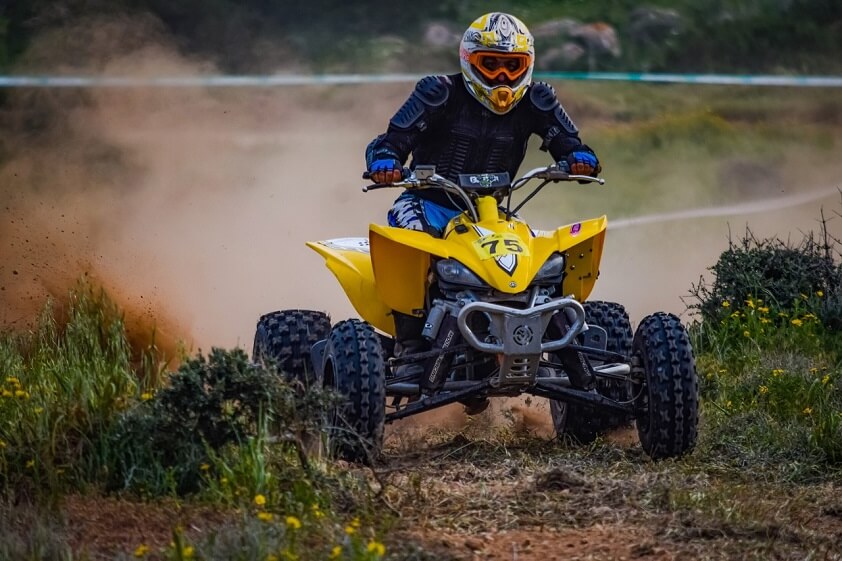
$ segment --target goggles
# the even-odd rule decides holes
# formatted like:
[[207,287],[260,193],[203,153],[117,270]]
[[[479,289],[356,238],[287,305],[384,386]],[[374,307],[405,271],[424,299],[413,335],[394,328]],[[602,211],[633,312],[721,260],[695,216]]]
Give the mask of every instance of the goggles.
[[522,53],[481,52],[474,52],[469,54],[469,62],[485,79],[491,82],[498,80],[501,74],[505,76],[507,80],[513,82],[518,80],[528,69],[531,62],[531,58],[528,54]]

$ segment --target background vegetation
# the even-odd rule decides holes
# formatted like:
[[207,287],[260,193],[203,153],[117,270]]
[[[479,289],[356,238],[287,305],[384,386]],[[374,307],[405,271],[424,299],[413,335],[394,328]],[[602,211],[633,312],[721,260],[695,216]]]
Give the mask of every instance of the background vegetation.
[[[397,58],[402,68],[416,73],[452,66],[456,59],[455,49],[442,53],[423,49],[422,37],[430,22],[443,22],[460,31],[479,14],[496,9],[519,14],[533,29],[548,21],[568,18],[582,23],[605,22],[614,27],[623,47],[620,55],[575,63],[573,69],[690,72],[755,72],[838,73],[842,57],[842,6],[834,0],[652,0],[644,5],[628,0],[532,0],[488,2],[444,0],[432,3],[376,0],[362,4],[328,0],[270,2],[265,0],[183,0],[176,2],[161,0],[17,0],[0,7],[0,68],[9,68],[21,55],[35,34],[90,16],[132,17],[150,16],[177,40],[183,52],[213,59],[224,70],[238,72],[268,70],[287,67],[313,69],[377,70],[386,58]],[[383,37],[408,41],[410,48]],[[554,42],[546,40],[538,47],[551,48]]]

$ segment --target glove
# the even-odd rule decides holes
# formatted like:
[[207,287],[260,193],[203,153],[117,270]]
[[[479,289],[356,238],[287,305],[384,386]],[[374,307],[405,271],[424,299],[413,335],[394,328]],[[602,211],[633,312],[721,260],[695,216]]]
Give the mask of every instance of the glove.
[[402,180],[402,169],[400,164],[397,160],[391,159],[378,159],[371,163],[369,167],[369,172],[372,180],[376,183],[392,183]]
[[571,173],[577,175],[596,175],[601,171],[601,167],[596,156],[593,153],[584,151],[575,151],[567,156],[567,161],[570,166]]

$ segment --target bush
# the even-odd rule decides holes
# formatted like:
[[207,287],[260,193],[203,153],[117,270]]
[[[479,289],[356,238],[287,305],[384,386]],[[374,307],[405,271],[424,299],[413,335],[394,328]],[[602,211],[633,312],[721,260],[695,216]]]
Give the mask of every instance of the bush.
[[809,473],[819,470],[816,466],[842,463],[842,301],[842,267],[834,261],[838,255],[823,220],[821,235],[806,234],[797,246],[777,239],[757,240],[748,229],[740,243],[732,243],[711,269],[716,277],[710,286],[701,282],[691,289],[692,308],[698,316],[689,329],[699,368],[704,409],[706,444],[715,454],[759,466],[800,466]]
[[820,236],[810,232],[797,245],[774,238],[758,240],[748,228],[739,243],[729,240],[729,246],[710,270],[715,278],[711,286],[701,282],[691,288],[692,304],[688,307],[697,311],[703,322],[720,322],[734,313],[734,306],[739,307],[750,300],[760,300],[776,310],[791,314],[801,312],[815,314],[828,329],[842,330],[842,263],[836,265],[835,258],[838,254],[823,222]]
[[269,434],[292,447],[305,468],[307,462],[300,435],[316,430],[330,396],[314,389],[303,396],[274,370],[250,362],[244,351],[213,349],[207,358],[202,355],[187,361],[170,378],[170,385],[156,393],[141,396],[142,402],[121,417],[109,440],[114,453],[109,479],[109,489],[131,489],[154,494],[173,492],[181,494],[198,491],[203,478],[213,462],[232,452],[225,449],[230,446],[237,448],[233,455],[243,458],[242,453],[257,450],[258,457]]

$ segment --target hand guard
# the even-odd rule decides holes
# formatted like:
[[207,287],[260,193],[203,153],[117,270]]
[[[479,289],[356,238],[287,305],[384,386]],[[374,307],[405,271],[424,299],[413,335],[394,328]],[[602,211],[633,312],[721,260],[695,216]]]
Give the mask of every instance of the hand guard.
[[376,183],[392,183],[400,181],[403,178],[401,165],[397,160],[391,159],[379,159],[372,162],[369,168],[370,178]]
[[596,175],[601,171],[601,167],[596,156],[592,152],[576,151],[567,156],[567,162],[570,166],[571,173],[577,175]]

